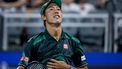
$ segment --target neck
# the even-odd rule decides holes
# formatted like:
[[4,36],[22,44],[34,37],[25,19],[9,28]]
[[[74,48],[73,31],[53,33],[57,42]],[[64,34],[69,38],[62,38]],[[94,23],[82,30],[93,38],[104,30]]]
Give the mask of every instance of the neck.
[[60,39],[62,31],[61,24],[46,24],[46,28],[50,35],[58,41]]

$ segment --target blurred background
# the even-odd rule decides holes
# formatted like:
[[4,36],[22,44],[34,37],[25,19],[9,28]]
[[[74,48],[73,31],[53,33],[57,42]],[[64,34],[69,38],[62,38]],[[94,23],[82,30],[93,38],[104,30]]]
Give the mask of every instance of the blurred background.
[[[122,69],[122,0],[63,0],[63,7],[62,5],[63,13],[63,20],[62,27],[63,25],[63,30],[73,35],[78,38],[81,42],[84,48],[88,64],[89,69]],[[40,8],[47,0],[0,0],[0,69],[16,69],[18,63],[20,59],[21,55],[24,45],[30,37],[43,31],[44,31],[43,22],[40,18]]]

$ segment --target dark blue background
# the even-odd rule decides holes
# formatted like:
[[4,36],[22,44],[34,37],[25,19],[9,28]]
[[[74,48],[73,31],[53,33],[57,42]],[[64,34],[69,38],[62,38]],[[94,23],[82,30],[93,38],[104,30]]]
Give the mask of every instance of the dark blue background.
[[[110,53],[86,53],[85,56],[86,54],[87,61],[89,66],[122,66],[122,53],[116,53],[118,54]],[[21,52],[0,52],[0,62],[5,61],[10,65],[17,65],[21,57]]]

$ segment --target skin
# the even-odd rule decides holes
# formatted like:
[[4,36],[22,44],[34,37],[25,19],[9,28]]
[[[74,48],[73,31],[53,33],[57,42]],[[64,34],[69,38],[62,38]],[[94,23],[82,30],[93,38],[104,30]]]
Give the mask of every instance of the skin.
[[42,2],[43,4],[43,0],[34,0],[32,3],[33,8],[34,7],[38,7]]
[[26,4],[26,0],[18,0],[17,2],[9,3],[7,3],[3,1],[0,2],[0,7],[5,8],[10,8],[14,7],[18,8],[16,7],[21,7],[21,6]]
[[[45,29],[46,28],[50,35],[56,39],[58,41],[61,35],[62,29],[61,25],[62,19],[62,12],[60,8],[56,5],[52,3],[53,4],[50,4],[46,10],[44,15],[42,15],[42,19],[45,20],[46,25]],[[70,65],[69,65],[63,61],[58,61],[54,59],[51,59],[48,63],[47,65],[48,69],[70,69]],[[80,68],[82,67],[74,67],[74,69],[88,69],[86,65],[85,67]],[[21,66],[19,66],[18,69],[25,69]]]

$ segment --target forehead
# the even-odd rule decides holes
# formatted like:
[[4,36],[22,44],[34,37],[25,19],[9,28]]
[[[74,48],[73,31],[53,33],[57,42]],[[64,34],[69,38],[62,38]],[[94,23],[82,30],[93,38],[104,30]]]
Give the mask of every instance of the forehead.
[[51,3],[47,8],[47,9],[50,8],[54,7],[61,8],[59,6],[54,3]]

